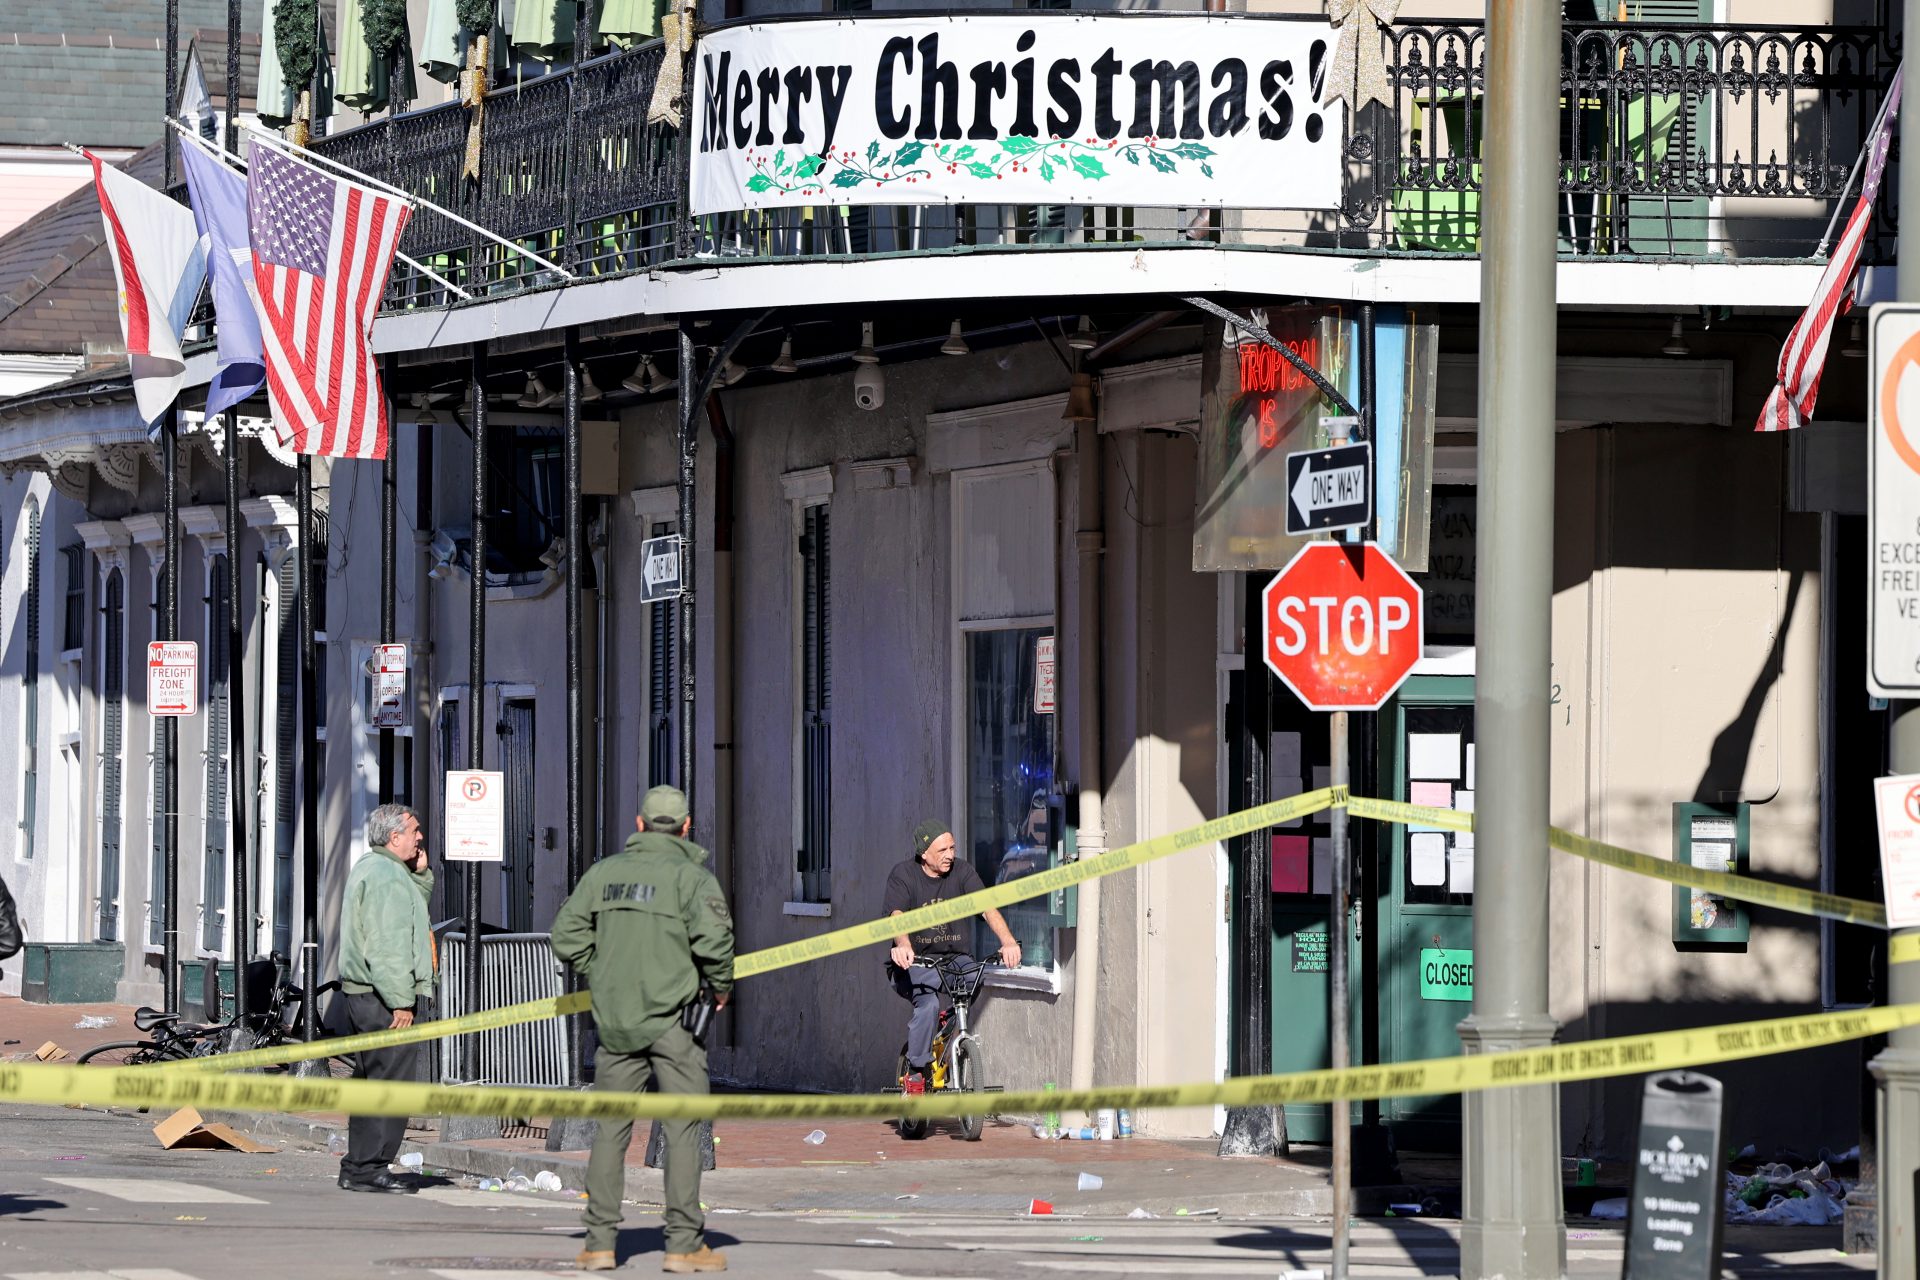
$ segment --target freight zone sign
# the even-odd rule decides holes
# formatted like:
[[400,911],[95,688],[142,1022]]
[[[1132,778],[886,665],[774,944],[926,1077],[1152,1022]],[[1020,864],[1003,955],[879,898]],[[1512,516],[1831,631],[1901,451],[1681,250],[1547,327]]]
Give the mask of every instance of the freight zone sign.
[[191,641],[151,642],[148,646],[148,711],[154,717],[189,717],[197,714],[199,669],[197,642]]
[[1868,692],[1883,697],[1920,696],[1920,304],[1878,304],[1871,309],[1869,491]]

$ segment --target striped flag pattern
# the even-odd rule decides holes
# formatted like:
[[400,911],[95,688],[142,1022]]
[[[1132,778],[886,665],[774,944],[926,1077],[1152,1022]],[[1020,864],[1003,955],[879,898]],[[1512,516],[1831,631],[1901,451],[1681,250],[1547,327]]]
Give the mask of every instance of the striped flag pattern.
[[1904,67],[1896,72],[1873,132],[1867,140],[1868,156],[1861,193],[1830,256],[1811,303],[1792,329],[1780,355],[1775,387],[1768,396],[1755,429],[1766,433],[1803,427],[1812,416],[1835,320],[1854,305],[1856,269],[1885,171],[1892,131],[1899,112]]
[[342,458],[383,459],[388,446],[389,418],[369,337],[401,233],[412,211],[403,200],[337,177],[266,145],[254,145],[249,163],[248,208],[256,308],[259,312],[270,402],[281,441],[299,453]]

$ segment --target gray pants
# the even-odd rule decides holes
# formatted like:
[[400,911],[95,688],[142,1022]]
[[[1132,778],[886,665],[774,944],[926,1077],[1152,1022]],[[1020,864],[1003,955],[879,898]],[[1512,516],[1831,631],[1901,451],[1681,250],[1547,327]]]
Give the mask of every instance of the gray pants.
[[899,995],[912,1002],[913,1010],[908,1024],[906,1057],[910,1068],[924,1073],[931,1063],[933,1042],[941,1006],[945,1003],[942,972],[930,967],[915,964],[908,971],[889,964],[888,971]]
[[[348,1151],[341,1163],[341,1175],[354,1179],[367,1179],[387,1169],[405,1136],[406,1117],[352,1116],[348,1124]],[[354,1077],[371,1080],[418,1081],[421,1045],[417,1044],[360,1052],[354,1055]],[[376,993],[346,994],[344,1002],[353,1033],[387,1030],[393,1015]],[[416,1018],[424,1017],[428,1002],[423,998],[415,1003]]]

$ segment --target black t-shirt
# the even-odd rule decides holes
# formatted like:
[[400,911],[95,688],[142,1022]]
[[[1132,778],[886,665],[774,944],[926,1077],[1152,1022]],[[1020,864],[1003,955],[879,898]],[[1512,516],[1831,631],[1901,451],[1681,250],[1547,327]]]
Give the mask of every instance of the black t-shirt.
[[[908,859],[896,865],[889,876],[883,906],[885,913],[909,911],[985,889],[982,880],[970,863],[957,858],[945,877],[928,877],[918,859]],[[970,920],[965,918],[909,934],[916,955],[934,956],[972,953]]]

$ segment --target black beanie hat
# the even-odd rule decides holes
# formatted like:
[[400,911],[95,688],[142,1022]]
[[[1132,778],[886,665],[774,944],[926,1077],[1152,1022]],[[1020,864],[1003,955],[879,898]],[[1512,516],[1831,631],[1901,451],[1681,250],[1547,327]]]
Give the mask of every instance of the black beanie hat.
[[920,823],[913,832],[913,857],[918,860],[934,842],[951,831],[951,825],[939,820],[930,819]]

